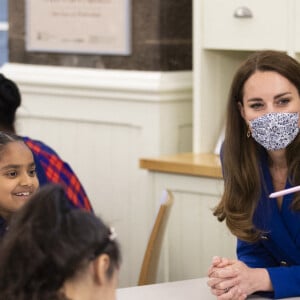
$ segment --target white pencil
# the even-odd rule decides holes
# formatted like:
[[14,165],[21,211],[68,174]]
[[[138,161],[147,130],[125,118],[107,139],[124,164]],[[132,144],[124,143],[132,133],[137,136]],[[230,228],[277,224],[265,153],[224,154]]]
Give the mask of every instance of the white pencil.
[[290,188],[275,192],[270,194],[269,197],[270,198],[275,198],[288,194],[293,193],[299,191],[300,191],[300,185],[298,186],[297,186]]

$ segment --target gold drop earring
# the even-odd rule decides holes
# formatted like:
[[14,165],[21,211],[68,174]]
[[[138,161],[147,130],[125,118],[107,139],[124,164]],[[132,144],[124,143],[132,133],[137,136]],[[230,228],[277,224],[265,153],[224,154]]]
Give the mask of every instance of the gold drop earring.
[[250,138],[251,134],[250,125],[248,125],[247,135],[246,133],[247,138]]

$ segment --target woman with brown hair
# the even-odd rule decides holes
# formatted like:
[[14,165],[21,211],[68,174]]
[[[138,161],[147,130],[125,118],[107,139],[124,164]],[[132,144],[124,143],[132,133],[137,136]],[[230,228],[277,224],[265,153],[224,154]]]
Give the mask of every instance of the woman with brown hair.
[[214,257],[208,273],[209,277],[208,283],[212,292],[219,299],[244,299],[252,293],[260,292],[275,299],[300,295],[300,193],[281,195],[274,199],[268,196],[274,192],[300,185],[300,137],[299,133],[300,95],[300,65],[296,60],[284,53],[266,50],[254,53],[240,66],[233,79],[228,101],[225,138],[221,153],[222,166],[224,178],[224,193],[214,212],[219,221],[225,220],[229,229],[237,238],[237,260],[218,257]]

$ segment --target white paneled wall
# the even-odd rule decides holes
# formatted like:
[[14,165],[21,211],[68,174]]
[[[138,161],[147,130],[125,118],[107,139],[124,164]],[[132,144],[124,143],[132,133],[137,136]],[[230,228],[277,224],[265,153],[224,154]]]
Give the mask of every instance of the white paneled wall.
[[87,191],[96,213],[116,228],[123,253],[123,261],[120,277],[120,286],[136,285],[149,231],[153,220],[158,199],[151,188],[147,171],[139,169],[139,157],[156,156],[163,154],[192,151],[192,72],[174,72],[170,73],[152,72],[117,71],[39,66],[15,64],[6,64],[1,71],[17,82],[23,96],[23,105],[18,112],[17,129],[19,133],[44,141],[54,148],[75,170]]

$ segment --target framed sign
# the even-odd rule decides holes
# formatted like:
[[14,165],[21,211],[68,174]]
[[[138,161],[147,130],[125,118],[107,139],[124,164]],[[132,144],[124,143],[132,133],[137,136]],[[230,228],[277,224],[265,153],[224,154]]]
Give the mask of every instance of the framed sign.
[[131,0],[26,0],[26,50],[31,51],[69,53],[103,54],[116,55],[129,55],[131,52]]

